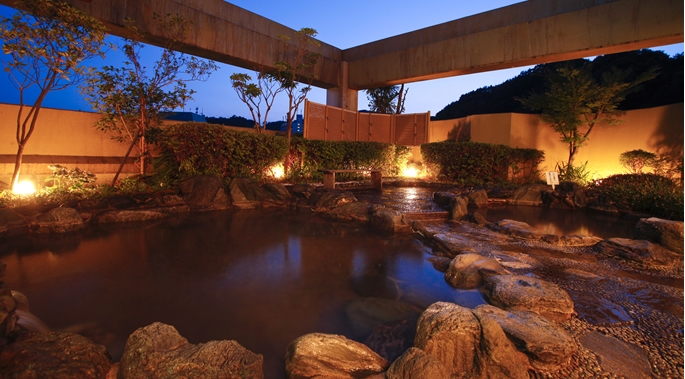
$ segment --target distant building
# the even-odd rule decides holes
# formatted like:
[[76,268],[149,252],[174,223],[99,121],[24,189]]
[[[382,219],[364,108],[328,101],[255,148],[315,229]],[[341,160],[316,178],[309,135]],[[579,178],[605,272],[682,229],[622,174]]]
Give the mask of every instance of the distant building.
[[[302,135],[304,128],[304,122],[303,115],[299,114],[301,115],[296,115],[296,117],[292,124],[292,134]],[[285,132],[287,132],[287,121],[277,121],[273,122],[269,122],[267,125],[267,130],[275,130]]]
[[207,121],[204,116],[193,112],[173,112],[166,116],[165,120],[177,121],[188,122],[199,122],[206,123]]

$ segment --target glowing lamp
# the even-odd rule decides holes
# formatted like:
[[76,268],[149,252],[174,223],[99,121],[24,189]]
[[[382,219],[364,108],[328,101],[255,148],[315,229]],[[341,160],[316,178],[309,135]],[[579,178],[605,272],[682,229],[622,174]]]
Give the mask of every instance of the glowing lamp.
[[409,177],[414,178],[418,177],[419,173],[418,169],[416,167],[407,165],[403,170],[402,175],[405,177]]
[[277,178],[282,178],[284,175],[284,169],[283,164],[277,164],[279,165],[272,166],[270,169],[271,172],[273,177],[279,179]]
[[13,191],[15,194],[22,195],[29,195],[35,193],[36,191],[34,184],[31,181],[27,180],[23,180],[25,181],[18,182],[14,187]]

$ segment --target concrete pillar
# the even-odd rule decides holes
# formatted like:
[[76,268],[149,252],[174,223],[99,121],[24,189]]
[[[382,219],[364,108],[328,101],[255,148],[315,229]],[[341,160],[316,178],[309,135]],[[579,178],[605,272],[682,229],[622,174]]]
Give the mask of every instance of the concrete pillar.
[[327,97],[326,104],[332,106],[341,108],[353,111],[357,111],[358,97],[358,90],[348,89],[348,62],[343,61],[340,65],[339,76],[338,80],[339,86],[336,88],[327,89]]

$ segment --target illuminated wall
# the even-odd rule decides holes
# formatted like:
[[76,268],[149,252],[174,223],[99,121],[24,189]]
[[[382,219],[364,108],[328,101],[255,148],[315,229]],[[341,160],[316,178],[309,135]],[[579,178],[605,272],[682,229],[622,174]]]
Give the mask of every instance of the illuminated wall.
[[[672,157],[683,157],[683,144],[684,110],[683,103],[659,107],[628,111],[618,118],[624,122],[615,126],[598,126],[593,129],[588,144],[580,149],[575,160],[576,165],[588,162],[587,168],[595,179],[626,171],[619,163],[619,155],[626,151],[638,149]],[[468,132],[471,141],[508,145],[512,147],[539,149],[545,151],[545,159],[540,166],[541,171],[554,170],[557,162],[568,161],[568,146],[560,141],[560,137],[546,124],[541,121],[538,115],[505,113],[501,114],[477,115],[451,120],[432,121],[429,127],[429,142],[435,142],[456,139],[456,132],[460,127]]]

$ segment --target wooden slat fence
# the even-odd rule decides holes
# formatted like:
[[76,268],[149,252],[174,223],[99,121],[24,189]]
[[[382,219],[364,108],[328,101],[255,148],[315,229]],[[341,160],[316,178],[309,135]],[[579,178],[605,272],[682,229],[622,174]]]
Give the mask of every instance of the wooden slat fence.
[[352,141],[365,141],[382,142],[410,146],[417,146],[428,142],[428,128],[430,121],[430,112],[413,114],[382,114],[352,111],[313,102],[306,101],[304,113],[304,137],[308,139]]

